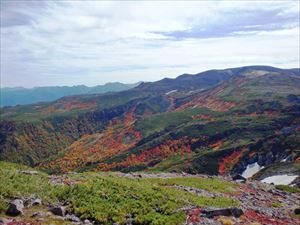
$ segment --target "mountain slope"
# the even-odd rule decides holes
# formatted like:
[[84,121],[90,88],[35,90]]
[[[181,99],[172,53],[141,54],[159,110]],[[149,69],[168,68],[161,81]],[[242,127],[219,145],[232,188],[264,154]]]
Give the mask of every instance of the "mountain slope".
[[124,84],[116,82],[117,83],[108,83],[103,85],[99,85],[92,87],[88,87],[84,85],[73,86],[69,87],[70,86],[54,87],[37,87],[29,89],[30,88],[1,88],[0,91],[1,92],[0,107],[7,106],[30,104],[38,102],[45,102],[53,101],[62,97],[71,95],[88,94],[96,94],[100,93],[122,91],[127,90],[134,87],[140,83],[132,84]]
[[[254,66],[204,72],[196,75],[182,75],[175,79],[166,79],[151,83],[144,83],[131,90],[113,94],[77,96],[75,105],[73,97],[67,97],[46,105],[38,105],[37,111],[29,107],[17,107],[4,110],[2,114],[4,121],[1,122],[1,159],[39,165],[43,169],[54,172],[65,172],[75,170],[110,170],[133,171],[141,170],[162,171],[180,171],[215,174],[242,173],[250,164],[257,163],[261,167],[267,167],[286,159],[286,163],[299,162],[300,136],[300,74],[298,69],[284,70],[271,67]],[[28,138],[28,131],[23,129],[27,126],[34,127],[31,131],[32,135]],[[45,108],[55,109],[41,116]],[[17,123],[13,130],[8,123]],[[297,168],[289,173],[300,173]],[[89,106],[94,103],[91,107],[77,107],[79,105]],[[53,137],[49,141],[43,137]],[[72,105],[76,107],[65,107]]]
[[[244,184],[240,184],[227,177],[220,176],[216,177],[197,174],[193,175],[181,173],[132,173],[128,174],[120,173],[71,173],[60,175],[49,175],[29,167],[4,162],[0,162],[0,176],[2,182],[0,188],[0,221],[6,224],[41,224],[70,224],[117,224],[157,225],[202,224],[234,224],[238,225],[251,224],[270,224],[274,225],[299,224],[300,220],[297,210],[300,189],[286,186],[276,186],[254,181],[248,181]],[[5,213],[10,207],[8,203],[15,199],[24,204],[23,214],[12,217],[10,213]],[[67,211],[65,216],[61,212]]]

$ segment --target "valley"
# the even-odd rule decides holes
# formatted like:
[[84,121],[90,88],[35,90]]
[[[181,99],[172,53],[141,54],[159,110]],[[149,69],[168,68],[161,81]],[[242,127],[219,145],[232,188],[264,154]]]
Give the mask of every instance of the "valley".
[[[50,207],[57,205],[67,207],[70,215],[78,217],[78,224],[84,224],[84,219],[96,224],[149,224],[153,225],[198,224],[296,224],[300,222],[295,210],[299,199],[300,173],[300,69],[282,69],[265,66],[249,66],[220,70],[212,70],[193,75],[185,74],[173,79],[166,78],[160,81],[144,83],[125,91],[111,93],[67,96],[51,102],[1,108],[0,137],[1,180],[3,184],[0,197],[3,214],[10,200],[36,195],[44,201],[39,209],[43,215],[40,222],[37,218],[32,219],[27,213],[15,220],[28,220],[38,224],[52,224],[51,220],[61,220],[56,224],[69,224],[65,218],[57,218],[45,212]],[[36,175],[23,174],[18,171],[38,171]],[[217,212],[211,210],[223,210],[222,215],[206,216]],[[234,216],[236,211],[242,210],[242,215]],[[25,185],[20,183],[27,179],[29,183]]]

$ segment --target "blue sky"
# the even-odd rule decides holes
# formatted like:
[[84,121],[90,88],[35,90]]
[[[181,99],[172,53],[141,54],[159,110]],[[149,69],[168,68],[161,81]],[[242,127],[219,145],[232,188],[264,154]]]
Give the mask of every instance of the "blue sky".
[[127,83],[142,81],[152,81],[167,77],[175,77],[184,73],[195,73],[210,69],[224,68],[248,65],[269,65],[284,68],[291,68],[300,67],[299,25],[300,1],[183,1],[121,1],[9,1],[1,0],[1,87],[25,86],[23,87],[84,84],[89,86],[117,81]]

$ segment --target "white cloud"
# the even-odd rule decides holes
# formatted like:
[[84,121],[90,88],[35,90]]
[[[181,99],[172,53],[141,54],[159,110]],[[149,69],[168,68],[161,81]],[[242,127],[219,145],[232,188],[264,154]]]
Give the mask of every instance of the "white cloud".
[[[143,2],[131,1],[127,2],[77,1],[54,2],[50,1],[42,8],[25,11],[30,20],[26,25],[1,27],[1,86],[28,86],[85,84],[92,85],[114,81],[129,82],[155,80],[160,79],[166,76],[173,77],[183,73],[196,73],[207,69],[240,66],[255,64],[263,64],[281,67],[299,67],[299,27],[297,1],[271,2],[220,1],[216,2],[193,1],[171,2]],[[176,32],[200,32],[201,35],[181,38]],[[200,37],[210,31],[212,36]],[[23,10],[15,5],[14,12]],[[237,27],[233,31],[229,29],[231,25]],[[269,15],[273,15],[273,21],[269,20]]]

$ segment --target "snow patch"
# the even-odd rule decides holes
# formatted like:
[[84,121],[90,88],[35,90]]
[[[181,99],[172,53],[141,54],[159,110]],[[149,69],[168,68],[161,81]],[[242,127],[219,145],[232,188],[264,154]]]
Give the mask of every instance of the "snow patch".
[[286,162],[288,157],[285,158],[280,161],[281,162]]
[[171,94],[175,92],[177,92],[177,90],[172,90],[170,91],[164,94],[168,95]]
[[288,185],[292,183],[298,176],[299,175],[289,175],[285,174],[287,175],[276,175],[265,178],[260,182],[270,183],[268,184],[273,183],[276,185]]
[[248,164],[246,169],[242,174],[243,177],[248,178],[252,177],[255,173],[259,172],[260,170],[264,168],[262,165],[262,167],[258,165],[258,164],[256,161],[255,163],[249,164]]

